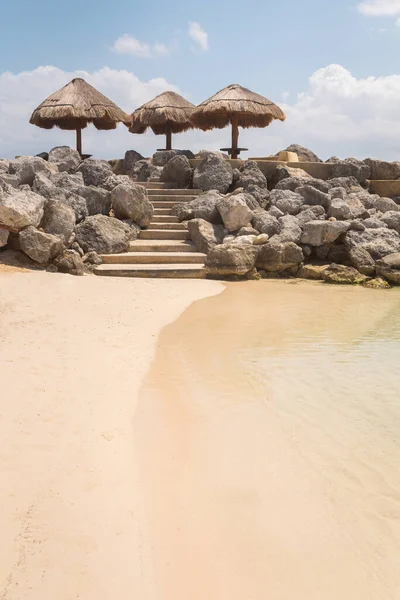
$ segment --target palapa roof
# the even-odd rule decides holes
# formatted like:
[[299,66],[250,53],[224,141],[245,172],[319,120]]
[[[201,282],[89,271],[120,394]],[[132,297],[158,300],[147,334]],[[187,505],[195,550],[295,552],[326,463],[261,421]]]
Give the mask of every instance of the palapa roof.
[[131,133],[144,133],[149,126],[156,135],[165,134],[170,130],[173,133],[178,133],[186,131],[193,128],[191,121],[191,117],[196,107],[180,95],[171,91],[163,93],[140,107],[131,115],[132,120]]
[[35,109],[30,119],[30,123],[46,129],[50,129],[56,126],[64,130],[73,130],[86,127],[88,123],[92,123],[97,129],[104,130],[115,129],[118,123],[122,122],[128,126],[131,122],[131,118],[110,100],[81,78],[75,78],[65,86],[47,98],[40,106]]
[[237,84],[233,84],[223,89],[213,96],[199,105],[194,112],[192,116],[192,121],[195,126],[205,131],[217,128],[224,128],[231,122],[233,114],[238,116],[238,125],[243,128],[256,127],[266,127],[275,119],[284,121],[286,117],[284,113],[278,106],[268,99],[245,88]]

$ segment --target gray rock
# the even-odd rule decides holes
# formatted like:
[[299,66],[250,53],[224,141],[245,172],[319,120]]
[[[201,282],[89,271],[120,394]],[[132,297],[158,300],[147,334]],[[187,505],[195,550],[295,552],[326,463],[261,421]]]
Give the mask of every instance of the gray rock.
[[363,231],[366,229],[364,224],[361,221],[357,220],[353,220],[351,221],[350,222],[350,230],[359,231]]
[[255,261],[258,253],[258,248],[252,245],[246,244],[222,244],[214,247],[207,256],[205,263],[209,275],[218,276],[228,276],[230,275],[243,276],[253,270],[255,265]]
[[124,252],[128,250],[129,246],[131,231],[129,226],[114,218],[103,215],[95,215],[87,218],[76,227],[76,240],[86,253],[92,251],[102,254],[108,254]]
[[322,272],[328,265],[320,265],[306,264],[301,266],[296,276],[303,279],[312,280],[323,280]]
[[273,190],[270,195],[270,202],[274,205],[281,211],[285,214],[295,215],[299,213],[301,208],[304,204],[304,198],[299,194],[295,192],[288,190]]
[[278,165],[275,170],[273,179],[276,184],[285,179],[290,178],[296,178],[296,180],[300,180],[303,182],[307,180],[311,179],[311,177],[307,172],[300,168],[296,168],[290,167],[286,165]]
[[269,240],[269,236],[266,234],[258,234],[253,241],[253,244],[256,245],[262,245],[268,242]]
[[398,285],[400,284],[400,252],[392,253],[377,261],[376,265],[376,269],[377,275],[385,278],[391,283]]
[[104,190],[111,192],[117,185],[134,183],[132,178],[130,176],[126,175],[117,175],[113,174],[104,181],[101,186]]
[[399,206],[391,199],[377,196],[375,199],[374,206],[377,210],[384,213],[390,211],[400,211],[400,206]]
[[74,211],[75,215],[76,223],[79,223],[85,219],[88,215],[88,211],[87,206],[86,199],[76,194],[67,191],[62,195],[55,199],[64,204],[68,206]]
[[111,195],[112,206],[115,216],[120,219],[132,219],[138,225],[143,228],[148,227],[153,216],[154,210],[153,206],[148,199],[146,189],[139,185],[129,184],[131,185],[121,184],[112,190]]
[[1,173],[0,171],[0,179],[2,182],[7,184],[16,189],[19,187],[20,183],[19,176],[17,175],[13,175],[6,173]]
[[160,177],[160,181],[170,183],[175,189],[182,189],[191,187],[193,179],[193,170],[190,165],[189,159],[185,156],[181,155],[177,155],[167,162],[162,171]]
[[78,167],[82,160],[78,151],[71,148],[67,146],[54,147],[49,153],[48,161],[57,165],[59,172],[72,172]]
[[284,213],[275,206],[271,206],[268,210],[268,214],[278,219],[283,216],[284,216]]
[[153,154],[152,161],[152,165],[159,167],[164,167],[170,160],[179,155],[183,155],[182,151],[173,149],[174,150],[164,150],[158,151]]
[[265,208],[269,205],[269,201],[270,193],[267,188],[262,188],[256,185],[248,185],[246,188],[246,194],[252,196],[257,203],[261,208]]
[[8,174],[11,161],[6,159],[0,159],[0,174]]
[[73,189],[73,192],[86,200],[87,211],[89,216],[100,214],[109,215],[111,207],[111,193],[104,188],[93,186],[81,186]]
[[393,229],[399,233],[400,233],[400,212],[396,211],[389,211],[384,213],[381,217],[380,221],[384,223],[391,229]]
[[44,200],[42,196],[30,191],[15,189],[5,184],[0,185],[0,222],[8,226],[20,229],[32,225],[37,228],[43,216]]
[[297,154],[300,162],[322,162],[314,152],[307,148],[297,144],[292,144],[284,150],[288,152],[293,152]]
[[352,264],[359,272],[365,275],[372,275],[375,271],[375,262],[369,253],[365,248],[361,247],[353,247],[349,252],[349,257]]
[[307,184],[297,188],[296,192],[301,195],[304,199],[305,204],[321,206],[328,210],[330,206],[331,201],[329,195]]
[[368,218],[363,220],[362,222],[365,228],[368,229],[375,229],[386,228],[388,227],[386,223],[375,217],[370,217]]
[[85,264],[94,265],[99,265],[103,263],[103,261],[101,257],[95,252],[94,251],[90,251],[83,256],[83,261]]
[[260,209],[259,211],[255,212],[251,221],[252,226],[261,233],[265,233],[271,237],[276,234],[280,233],[281,226],[277,218],[270,214]]
[[64,246],[60,237],[40,231],[33,226],[29,226],[19,233],[19,242],[21,250],[34,261],[42,265],[47,265],[57,256],[63,251]]
[[126,175],[131,176],[135,176],[135,166],[138,161],[144,160],[144,157],[139,153],[133,150],[129,150],[125,153],[124,162],[124,170]]
[[79,253],[73,250],[65,250],[62,254],[56,257],[54,261],[54,264],[59,272],[73,275],[80,276],[84,275],[85,271],[85,265]]
[[349,177],[333,177],[329,179],[326,183],[332,188],[341,187],[345,189],[348,193],[355,192],[359,192],[363,190],[358,180],[355,177],[351,176]]
[[321,246],[325,244],[331,244],[343,234],[347,232],[350,226],[349,223],[338,221],[323,221],[318,220],[314,221],[311,221],[305,224],[303,233],[301,239],[301,243],[313,246]]
[[320,220],[325,220],[326,216],[325,209],[321,206],[314,206],[304,205],[298,215],[296,216],[298,223],[301,228],[307,223],[311,221]]
[[129,219],[124,219],[122,222],[130,227],[130,241],[134,241],[135,240],[139,237],[141,230],[140,226],[133,222],[133,220]]
[[82,173],[81,172],[70,174],[72,173],[63,172],[61,173],[52,173],[48,177],[53,184],[60,188],[67,190],[77,187],[81,187],[85,185]]
[[292,242],[275,243],[271,240],[269,242],[261,246],[256,261],[256,266],[269,272],[280,272],[296,266],[303,262],[304,258],[302,250],[298,245]]
[[292,215],[284,215],[286,216],[279,218],[280,232],[272,237],[271,238],[271,242],[280,243],[293,242],[299,244],[302,237],[302,230],[296,217]]
[[400,178],[400,162],[389,162],[367,158],[364,161],[370,169],[370,179],[375,180],[396,180]]
[[144,162],[142,165],[140,160],[136,165],[138,168],[136,172],[136,178],[138,182],[155,181],[159,180],[162,172],[162,167],[158,167],[148,163],[149,162]]
[[41,172],[48,176],[53,172],[58,171],[57,167],[38,157],[31,157],[27,156],[25,157],[21,157],[10,162],[9,173],[18,176],[21,185],[27,185],[32,186],[36,174]]
[[66,245],[74,231],[76,222],[75,218],[75,214],[71,207],[59,202],[52,200],[46,200],[44,207],[44,215],[40,225],[44,232],[55,235],[61,238]]
[[84,256],[84,252],[82,248],[81,248],[77,242],[73,242],[71,245],[71,249],[76,251],[82,257]]
[[334,165],[332,171],[333,178],[346,177],[353,177],[361,184],[366,184],[367,181],[370,175],[370,168],[367,164],[354,158],[350,158],[335,164]]
[[[253,235],[242,235],[244,236],[233,237],[233,239],[229,241],[229,243],[233,244],[246,245],[252,245],[254,242],[257,236]],[[228,240],[224,239],[224,243],[228,242],[227,241]]]
[[328,245],[328,250],[327,259],[329,263],[346,264],[349,262],[349,253],[347,248],[344,244],[339,242],[340,243],[335,243],[331,245]]
[[295,191],[306,183],[307,185],[315,188],[324,193],[328,193],[331,187],[329,183],[322,180],[312,178],[306,180],[301,177],[291,177],[282,180],[276,185],[276,189],[280,189],[282,190],[287,189],[293,191]]
[[193,179],[193,184],[194,188],[203,190],[205,191],[215,189],[222,193],[226,193],[231,185],[233,180],[233,175],[232,168],[229,162],[215,154],[210,153],[202,159],[200,163],[195,169]]
[[242,167],[239,172],[239,176],[235,184],[235,188],[242,188],[246,190],[250,187],[256,186],[258,188],[267,188],[267,179],[258,166],[257,162],[253,161],[246,161]]
[[101,186],[109,176],[113,175],[112,167],[107,161],[103,160],[88,158],[81,163],[78,167],[76,171],[82,173],[83,178],[85,185],[90,185]]
[[208,254],[217,244],[221,244],[226,234],[226,231],[222,225],[214,225],[202,219],[193,219],[188,222],[188,229],[190,237],[198,250],[203,253]]
[[249,208],[244,194],[236,194],[223,198],[217,202],[217,208],[221,216],[223,222],[228,232],[236,231],[250,223],[253,216],[253,212]]
[[[343,220],[352,219],[353,215],[351,210],[348,204],[345,200],[338,198],[332,198],[330,206],[328,213],[328,217],[333,217],[339,220]],[[341,189],[343,188],[338,188]]]
[[345,237],[345,242],[349,250],[349,251],[356,247],[361,247],[368,251],[374,260],[378,260],[390,254],[395,253],[400,251],[400,234],[396,231],[386,228],[380,229],[366,229],[362,232],[354,231],[348,231]]
[[322,270],[321,273],[324,281],[328,283],[339,284],[360,284],[364,283],[367,279],[367,277],[359,272],[353,267],[335,264],[331,264],[330,266]]

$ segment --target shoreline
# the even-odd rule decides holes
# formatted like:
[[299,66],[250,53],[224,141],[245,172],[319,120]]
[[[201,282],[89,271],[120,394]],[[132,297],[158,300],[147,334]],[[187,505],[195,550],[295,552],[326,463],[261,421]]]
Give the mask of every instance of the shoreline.
[[23,597],[28,600],[56,597],[61,600],[73,597],[97,600],[137,593],[139,597],[152,599],[152,559],[147,537],[145,513],[132,450],[132,423],[138,391],[153,361],[161,332],[198,299],[217,294],[225,288],[219,283],[211,281],[114,279],[87,277],[77,278],[45,272],[19,273],[1,272],[0,310],[1,432],[3,444],[0,460],[3,477],[0,523],[3,539],[0,555],[0,589],[3,596],[11,600]]

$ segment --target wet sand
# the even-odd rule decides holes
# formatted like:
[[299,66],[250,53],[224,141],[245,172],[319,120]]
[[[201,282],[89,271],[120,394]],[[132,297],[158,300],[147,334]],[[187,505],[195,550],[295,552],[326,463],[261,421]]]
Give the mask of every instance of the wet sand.
[[145,506],[154,575],[153,597],[157,600],[266,600],[398,600],[400,596],[400,395],[400,290],[386,291],[328,286],[316,283],[263,281],[229,284],[223,294],[196,303],[162,333],[155,360],[143,386],[133,424],[134,449]]
[[0,275],[0,532],[0,600],[71,600],[152,599],[155,585],[152,552],[147,529],[146,508],[137,475],[132,439],[132,420],[136,407],[138,389],[154,355],[160,331],[195,300],[220,292],[223,287],[217,282],[119,279],[88,277],[79,278],[42,272],[11,273],[3,271]]

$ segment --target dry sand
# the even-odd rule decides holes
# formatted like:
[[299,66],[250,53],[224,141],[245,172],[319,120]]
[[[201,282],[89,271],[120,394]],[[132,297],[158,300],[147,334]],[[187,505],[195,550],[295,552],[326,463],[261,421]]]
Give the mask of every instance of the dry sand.
[[128,598],[158,600],[151,548],[147,527],[146,508],[138,481],[132,434],[132,419],[135,412],[138,389],[154,355],[159,332],[196,299],[218,293],[224,288],[219,283],[200,281],[157,281],[87,277],[77,278],[41,272],[19,273],[1,272],[0,277],[0,462],[1,481],[0,502],[0,600],[124,600]]

